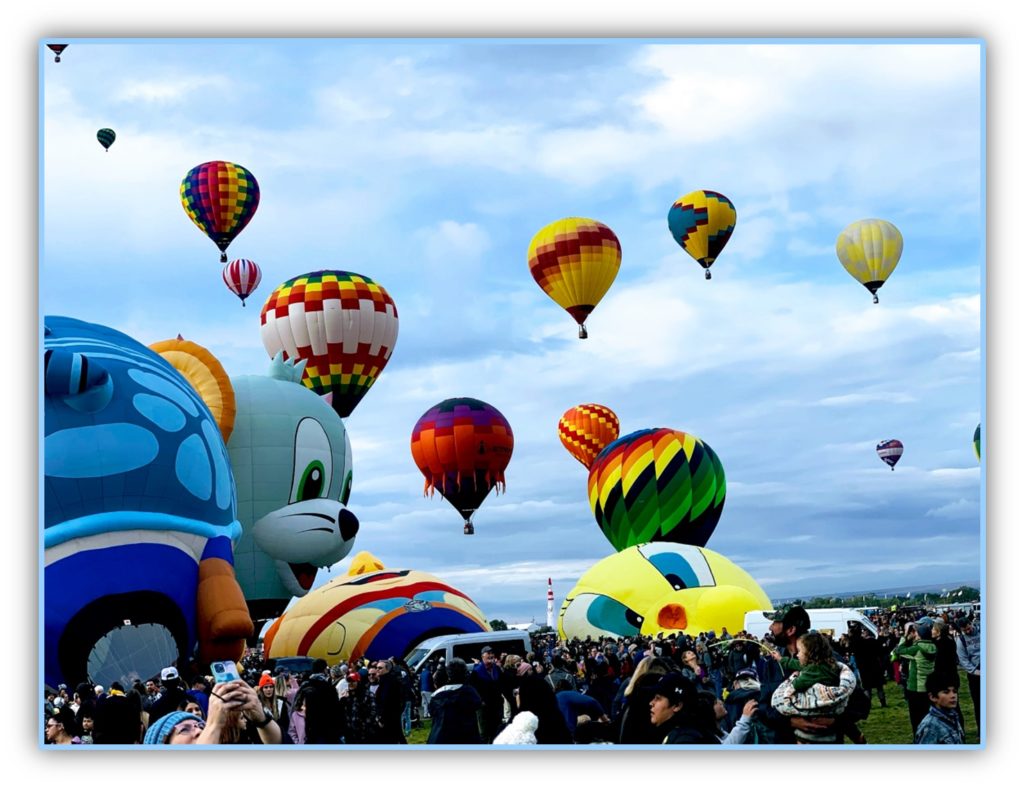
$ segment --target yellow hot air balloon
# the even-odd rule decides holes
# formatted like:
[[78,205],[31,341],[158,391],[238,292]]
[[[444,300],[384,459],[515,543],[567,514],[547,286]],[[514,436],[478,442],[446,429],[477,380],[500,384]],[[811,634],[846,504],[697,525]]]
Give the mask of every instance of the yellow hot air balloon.
[[877,219],[864,219],[852,223],[841,232],[836,243],[837,256],[846,270],[872,293],[874,303],[878,303],[877,291],[885,282],[899,261],[903,248],[903,239],[899,230],[888,221]]
[[528,263],[531,274],[541,288],[579,323],[579,338],[587,339],[585,320],[610,287],[619,269],[621,261],[621,246],[614,232],[600,221],[584,218],[564,218],[545,226],[533,237],[528,250]]

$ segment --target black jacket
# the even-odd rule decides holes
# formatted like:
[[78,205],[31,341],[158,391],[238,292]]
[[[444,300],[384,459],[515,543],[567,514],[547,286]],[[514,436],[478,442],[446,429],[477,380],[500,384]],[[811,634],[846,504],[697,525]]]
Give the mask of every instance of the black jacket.
[[429,703],[429,709],[431,717],[431,730],[428,740],[428,744],[482,744],[477,715],[482,705],[481,698],[475,689],[467,684],[443,686],[434,692]]

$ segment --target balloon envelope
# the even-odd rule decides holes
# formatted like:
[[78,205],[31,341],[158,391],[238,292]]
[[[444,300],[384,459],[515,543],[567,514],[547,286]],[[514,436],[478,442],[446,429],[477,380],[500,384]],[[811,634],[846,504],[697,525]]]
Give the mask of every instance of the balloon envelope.
[[973,444],[974,451],[977,459],[980,463],[981,444],[981,437],[980,422],[974,431]]
[[602,405],[590,403],[578,405],[568,409],[561,417],[558,424],[558,434],[563,445],[570,454],[586,467],[590,468],[598,454],[610,443],[619,438],[619,419],[612,410]]
[[903,444],[899,440],[891,439],[880,442],[875,449],[880,459],[893,469],[903,454],[904,448]]
[[671,234],[678,244],[705,269],[705,276],[710,280],[710,267],[721,253],[733,233],[736,223],[736,208],[729,199],[718,192],[707,190],[696,190],[677,199],[670,208],[668,215],[668,223]]
[[693,635],[723,628],[736,633],[743,628],[745,614],[750,611],[771,609],[772,605],[767,595],[749,574],[724,556],[709,549],[674,543],[658,542],[628,547],[599,561],[586,571],[564,601],[559,616],[558,627],[562,638],[619,638],[683,632]]
[[903,248],[903,239],[899,230],[888,221],[877,219],[865,219],[852,223],[841,232],[836,243],[837,255],[844,268],[874,296],[874,302],[878,303],[877,291],[885,283],[900,259]]
[[106,128],[102,128],[97,131],[97,139],[104,148],[105,150],[109,150],[116,138],[116,134],[112,129]]
[[55,53],[55,62],[60,62],[60,54],[67,48],[68,44],[48,44],[47,47]]
[[662,428],[641,430],[619,438],[600,453],[591,467],[588,482],[589,501],[598,525],[616,550],[651,541],[665,541],[704,546],[717,525],[724,505],[726,490],[724,469],[716,453],[700,439],[681,431]]
[[283,283],[270,294],[262,308],[260,335],[265,348],[271,357],[283,350],[286,359],[307,361],[302,383],[319,394],[332,394],[332,408],[342,417],[348,417],[378,378],[391,356],[398,336],[398,317],[395,303],[383,286],[366,276],[341,270],[322,270],[301,275]]
[[547,295],[569,313],[580,326],[580,338],[586,338],[585,320],[608,290],[617,275],[621,261],[621,246],[614,232],[602,223],[591,219],[572,217],[556,221],[542,228],[532,239],[527,254],[530,273]]
[[242,166],[226,161],[211,161],[196,166],[187,173],[180,186],[181,201],[184,209],[194,224],[212,240],[222,252],[221,262],[227,262],[225,251],[233,240],[246,226],[253,216],[259,204],[260,192],[258,184],[252,173]]
[[244,307],[246,298],[259,286],[262,276],[259,266],[253,261],[243,258],[239,258],[227,264],[222,271],[222,277],[225,284],[241,301]]
[[514,443],[513,433],[507,420],[496,408],[482,401],[468,397],[447,399],[429,409],[417,422],[412,432],[411,447],[413,458],[425,478],[424,494],[432,494],[435,489],[465,518],[465,533],[473,533],[472,516],[493,488],[504,489],[504,472],[510,460]]

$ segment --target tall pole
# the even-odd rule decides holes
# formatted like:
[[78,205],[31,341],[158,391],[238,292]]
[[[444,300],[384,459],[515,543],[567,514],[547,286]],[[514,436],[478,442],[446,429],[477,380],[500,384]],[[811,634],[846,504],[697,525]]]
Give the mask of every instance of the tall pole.
[[554,598],[551,577],[548,578],[547,601],[547,627],[553,629],[554,627]]

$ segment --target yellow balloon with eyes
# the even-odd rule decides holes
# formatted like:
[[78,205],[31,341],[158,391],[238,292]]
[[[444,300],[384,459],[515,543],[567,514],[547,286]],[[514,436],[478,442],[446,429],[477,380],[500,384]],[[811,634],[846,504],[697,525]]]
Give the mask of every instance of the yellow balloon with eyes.
[[616,638],[685,632],[691,636],[725,627],[731,634],[742,630],[747,611],[772,609],[771,601],[755,580],[744,570],[720,554],[705,548],[668,542],[653,542],[629,547],[596,563],[580,579],[562,605],[558,625],[561,638],[610,637]]

